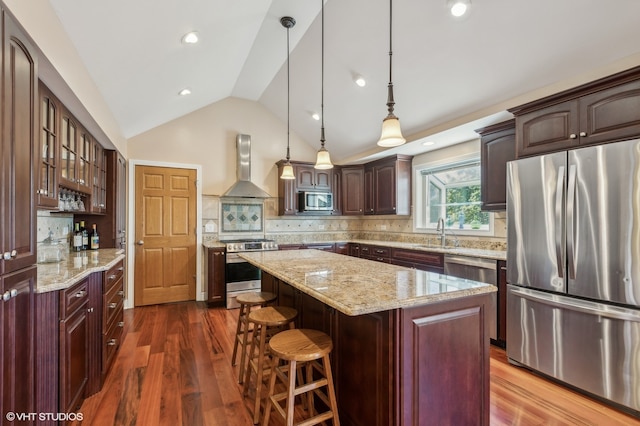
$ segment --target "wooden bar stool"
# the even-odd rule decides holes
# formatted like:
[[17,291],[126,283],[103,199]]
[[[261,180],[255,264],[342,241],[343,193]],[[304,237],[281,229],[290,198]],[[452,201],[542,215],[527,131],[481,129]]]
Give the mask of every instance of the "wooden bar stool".
[[293,308],[280,306],[276,307],[269,306],[264,308],[252,311],[248,315],[248,322],[253,325],[253,336],[251,339],[251,344],[243,386],[243,395],[247,395],[251,380],[252,372],[255,372],[256,379],[255,383],[254,416],[254,425],[259,422],[263,388],[263,380],[269,372],[270,365],[269,360],[265,361],[269,354],[267,343],[272,336],[288,328],[293,328],[295,319],[297,315],[297,310]]
[[[284,420],[287,426],[293,426],[295,397],[306,394],[306,402],[309,418],[295,424],[314,425],[332,419],[333,426],[339,426],[339,420],[329,356],[333,346],[331,339],[328,335],[318,330],[302,329],[292,329],[277,334],[270,339],[269,346],[272,359],[272,372],[270,380],[269,393],[266,402],[263,426],[268,425],[272,405]],[[315,413],[314,396],[318,396],[330,410],[321,413]],[[296,375],[301,366],[306,367],[306,376],[302,384],[296,387]],[[277,377],[285,386],[285,391],[276,394],[275,390]],[[280,360],[286,361],[284,365],[280,366]],[[321,391],[321,387],[326,387],[326,392]],[[286,401],[283,407],[279,401]],[[314,376],[314,369],[318,372]]]
[[242,383],[246,362],[246,348],[249,341],[249,336],[250,329],[248,319],[248,315],[252,308],[259,306],[262,307],[278,298],[274,293],[266,292],[252,292],[238,295],[236,299],[240,306],[233,351],[232,358],[232,367],[237,364],[238,345],[241,347],[240,365],[238,379],[238,383]]

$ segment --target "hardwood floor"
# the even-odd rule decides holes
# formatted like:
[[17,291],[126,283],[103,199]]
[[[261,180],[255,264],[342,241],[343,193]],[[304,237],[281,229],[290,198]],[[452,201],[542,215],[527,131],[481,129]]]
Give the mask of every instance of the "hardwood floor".
[[[240,386],[237,382],[238,367],[231,367],[231,354],[238,310],[210,309],[202,302],[188,302],[137,308],[125,311],[125,338],[112,369],[101,392],[85,400],[80,411],[83,415],[83,425],[178,425],[243,426],[252,424],[248,398],[243,399]],[[491,346],[491,425],[640,425],[640,420],[509,364],[504,350]],[[279,424],[272,415],[270,426]]]

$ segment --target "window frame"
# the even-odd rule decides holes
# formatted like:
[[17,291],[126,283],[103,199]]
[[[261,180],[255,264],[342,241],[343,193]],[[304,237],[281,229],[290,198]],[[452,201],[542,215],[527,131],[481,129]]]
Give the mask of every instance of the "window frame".
[[[428,186],[430,181],[427,171],[443,171],[452,168],[458,168],[466,164],[478,163],[478,167],[480,167],[480,159],[479,152],[453,158],[416,165],[413,166],[414,185],[413,194],[414,207],[413,224],[413,232],[417,233],[432,234],[437,233],[436,226],[429,222],[429,210],[430,210]],[[456,228],[455,225],[449,226],[445,226],[445,230],[459,236],[475,236],[492,237],[495,235],[494,216],[493,212],[487,212],[489,215],[489,220],[488,229],[481,230],[463,229]],[[436,185],[441,191],[446,192],[447,185],[440,187]]]

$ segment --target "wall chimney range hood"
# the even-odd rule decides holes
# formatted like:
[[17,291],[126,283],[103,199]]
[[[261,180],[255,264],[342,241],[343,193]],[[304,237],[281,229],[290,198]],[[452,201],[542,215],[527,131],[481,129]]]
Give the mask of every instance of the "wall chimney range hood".
[[224,198],[270,198],[270,195],[256,185],[251,182],[251,139],[250,135],[238,134],[236,138],[237,160],[237,181],[221,196]]

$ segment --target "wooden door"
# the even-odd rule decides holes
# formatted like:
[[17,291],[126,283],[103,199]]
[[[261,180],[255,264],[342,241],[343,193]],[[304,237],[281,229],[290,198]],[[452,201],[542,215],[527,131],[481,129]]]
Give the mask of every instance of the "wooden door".
[[179,169],[149,166],[136,166],[135,171],[135,268],[134,281],[136,306],[190,300],[195,300],[196,260],[196,169]]

